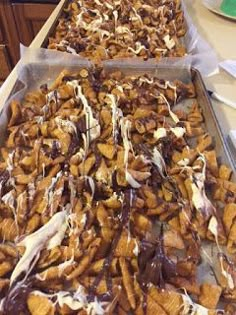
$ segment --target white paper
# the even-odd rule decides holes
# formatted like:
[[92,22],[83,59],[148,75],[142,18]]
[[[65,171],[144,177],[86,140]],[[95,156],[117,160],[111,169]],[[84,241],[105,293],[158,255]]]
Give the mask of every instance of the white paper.
[[235,78],[236,78],[236,60],[226,60],[220,63],[219,64],[221,68],[222,68],[230,74]]

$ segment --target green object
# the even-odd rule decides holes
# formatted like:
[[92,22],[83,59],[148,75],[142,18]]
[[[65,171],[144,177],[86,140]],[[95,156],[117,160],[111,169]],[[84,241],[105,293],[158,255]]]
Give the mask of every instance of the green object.
[[220,8],[221,8],[222,11],[226,14],[232,16],[236,16],[236,0],[223,0]]

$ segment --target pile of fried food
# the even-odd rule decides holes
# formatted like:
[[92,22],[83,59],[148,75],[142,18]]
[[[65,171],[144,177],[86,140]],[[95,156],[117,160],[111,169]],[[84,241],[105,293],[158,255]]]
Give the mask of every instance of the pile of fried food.
[[[195,90],[192,83],[187,84],[177,80],[172,82],[146,75],[126,76],[119,72],[107,72],[100,68],[82,69],[76,73],[62,72],[50,87],[44,83],[39,91],[29,92],[21,102],[13,101],[8,126],[8,135],[1,149],[0,176],[1,209],[0,218],[0,295],[0,314],[38,315],[75,314],[79,315],[128,314],[144,315],[235,314],[236,286],[235,260],[236,244],[236,184],[230,181],[231,171],[227,166],[218,164],[212,138],[206,131],[201,110],[195,99]],[[185,99],[192,99],[190,107],[176,105]],[[213,247],[218,250],[213,260],[210,253]],[[220,311],[219,300],[227,302]],[[205,244],[212,246],[210,251],[205,250]],[[209,271],[201,278],[207,267]],[[213,281],[207,281],[209,275]]]
[[52,37],[49,38],[48,48],[80,55],[96,62],[108,59],[134,57],[139,57],[144,59],[153,58],[158,60],[164,57],[182,57],[187,53],[183,42],[183,38],[186,32],[186,25],[180,0],[168,0],[164,1],[156,0],[118,0],[114,1],[94,0],[74,0],[69,3],[64,11],[64,15],[59,18],[59,22]]

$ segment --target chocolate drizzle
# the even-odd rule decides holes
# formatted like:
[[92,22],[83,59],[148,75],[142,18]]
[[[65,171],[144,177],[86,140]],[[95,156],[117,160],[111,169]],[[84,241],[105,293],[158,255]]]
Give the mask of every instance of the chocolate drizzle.
[[51,154],[51,158],[53,159],[57,158],[60,154],[60,148],[57,142],[58,141],[53,141],[52,144]]
[[80,141],[74,134],[71,141],[71,142],[69,146],[68,152],[68,156],[71,156],[76,153],[76,152],[80,146]]
[[8,181],[10,178],[10,174],[8,170],[5,170],[1,172],[0,175],[0,198],[2,195],[2,190],[4,189],[5,185]]
[[32,282],[29,278],[28,280],[24,282],[24,284],[17,283],[16,282],[14,286],[10,288],[8,293],[5,298],[3,305],[3,315],[13,315],[20,314],[29,315],[31,314],[28,309],[27,306],[27,300],[30,293],[34,290],[32,287]]
[[147,288],[150,283],[151,283],[161,288],[165,288],[165,282],[172,277],[177,276],[176,265],[165,253],[164,244],[164,239],[163,226],[162,224],[160,233],[159,238],[153,242],[145,240],[142,241],[140,249],[140,252],[138,256],[138,264],[140,270],[138,280],[140,284],[143,289]]
[[103,266],[100,272],[91,286],[90,291],[90,296],[94,296],[97,288],[103,277],[105,276],[106,281],[107,283],[108,293],[112,298],[112,282],[111,284],[109,280],[108,282],[109,276],[109,268],[112,262],[115,252],[115,250],[120,239],[122,232],[122,231],[127,225],[129,221],[131,208],[132,203],[134,198],[133,194],[133,190],[127,190],[124,195],[124,199],[121,211],[121,218],[119,226],[116,232],[110,247],[109,253],[105,259]]
[[83,116],[79,119],[79,121],[75,123],[77,131],[77,133],[86,133],[87,129],[86,124],[86,118],[87,117]]

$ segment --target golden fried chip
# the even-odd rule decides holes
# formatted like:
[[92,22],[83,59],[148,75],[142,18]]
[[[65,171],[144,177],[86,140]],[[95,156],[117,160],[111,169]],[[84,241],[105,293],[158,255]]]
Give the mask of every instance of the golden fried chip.
[[53,315],[55,314],[55,310],[53,304],[50,300],[43,296],[39,295],[34,295],[36,294],[31,293],[28,298],[27,301],[28,308],[32,315]]

